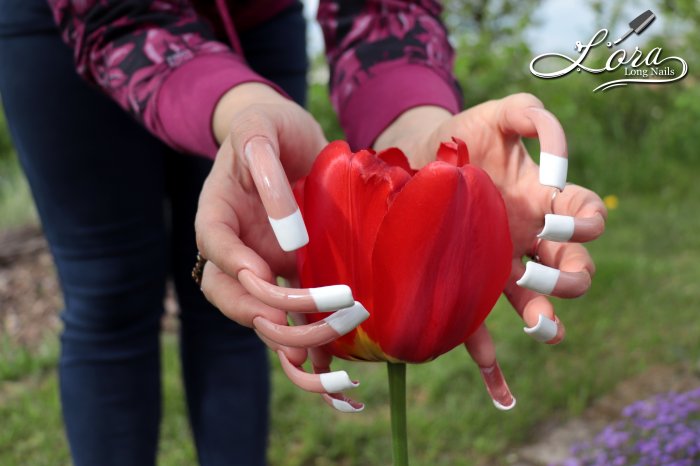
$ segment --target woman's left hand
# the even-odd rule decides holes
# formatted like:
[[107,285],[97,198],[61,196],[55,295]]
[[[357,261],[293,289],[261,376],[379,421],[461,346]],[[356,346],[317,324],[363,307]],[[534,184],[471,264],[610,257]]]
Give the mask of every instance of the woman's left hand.
[[[540,136],[540,143],[547,143],[544,138],[560,137],[565,151],[565,141],[558,122],[544,107],[540,100],[530,94],[515,94],[502,99],[487,102],[455,115],[437,107],[418,107],[405,112],[377,138],[375,149],[398,146],[407,154],[415,169],[432,161],[438,145],[455,137],[465,140],[469,150],[471,163],[485,170],[499,189],[505,202],[514,250],[511,275],[505,289],[506,296],[525,322],[527,332],[535,339],[552,344],[560,342],[564,335],[564,327],[555,315],[553,307],[546,294],[567,299],[581,296],[589,289],[595,268],[592,258],[581,243],[593,240],[603,233],[607,214],[605,206],[599,196],[584,187],[569,184],[562,190],[540,184],[538,166],[529,155],[520,138]],[[557,214],[547,218],[548,228],[558,227],[552,236],[543,231],[546,214]],[[526,275],[523,257],[538,257],[539,265],[533,260]],[[538,235],[550,238],[539,240]]]

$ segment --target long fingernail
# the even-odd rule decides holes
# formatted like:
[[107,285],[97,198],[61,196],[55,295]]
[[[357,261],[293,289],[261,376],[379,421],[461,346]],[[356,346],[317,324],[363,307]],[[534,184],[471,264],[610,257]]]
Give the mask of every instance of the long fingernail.
[[268,216],[269,221],[280,246],[285,251],[291,251],[299,248],[308,243],[308,233],[304,224],[302,217],[281,163],[270,143],[265,137],[255,137],[245,145],[244,152],[250,172]]
[[360,412],[364,410],[364,404],[362,404],[357,408],[352,405],[346,401],[342,400],[339,400],[335,398],[331,398],[331,402],[333,407],[337,410],[341,412],[348,413],[355,413]]
[[509,388],[497,362],[489,367],[480,367],[480,371],[488,392],[494,405],[497,409],[505,411],[511,409],[515,406],[516,401],[509,389]]
[[354,329],[371,315],[369,313],[360,302],[355,301],[353,306],[336,311],[323,320],[340,335],[345,335]]
[[293,213],[286,217],[279,219],[268,217],[269,222],[272,227],[273,231],[282,250],[288,252],[298,249],[309,243],[309,236],[299,209],[297,208]]
[[350,288],[346,285],[332,285],[329,286],[313,288],[309,288],[309,292],[316,306],[319,311],[329,311],[353,306],[355,302]]
[[526,270],[522,277],[516,282],[519,286],[524,287],[543,294],[549,295],[556,285],[559,278],[560,272],[558,269],[552,268],[529,260],[526,265]]
[[355,382],[350,379],[346,371],[333,371],[335,372],[324,373],[319,375],[322,386],[327,393],[338,393],[348,389],[356,388],[359,384],[359,382]]
[[556,322],[541,314],[540,313],[537,324],[533,327],[524,327],[524,332],[529,335],[534,339],[540,342],[548,342],[557,336],[558,327]]
[[551,214],[545,214],[545,224],[543,230],[538,235],[539,238],[552,241],[561,242],[569,241],[573,235],[575,228],[575,223],[574,218],[570,216]]
[[544,151],[540,153],[539,174],[539,178],[540,184],[558,188],[559,190],[563,190],[566,184],[567,173],[568,169],[568,158],[556,155]]

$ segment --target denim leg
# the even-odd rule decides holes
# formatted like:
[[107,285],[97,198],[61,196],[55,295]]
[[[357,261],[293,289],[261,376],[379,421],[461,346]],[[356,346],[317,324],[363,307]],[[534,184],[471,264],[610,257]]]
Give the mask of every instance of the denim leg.
[[193,225],[201,184],[211,168],[211,162],[201,158],[189,156],[179,156],[168,160],[168,189],[172,206],[171,269],[181,310],[181,356],[190,420],[201,466],[217,466],[230,465],[253,466],[265,464],[265,454],[267,439],[269,385],[267,351],[253,331],[230,320],[208,302],[190,276],[196,253],[196,248]]
[[164,191],[164,160],[169,150],[139,126],[115,104],[79,79],[73,67],[71,53],[53,30],[29,35],[0,38],[0,90],[13,140],[30,185],[57,268],[65,300],[59,373],[63,414],[72,455],[77,466],[147,466],[155,464],[160,405],[159,331],[167,258],[163,212]]
[[[229,320],[206,301],[190,277],[190,273],[196,253],[193,225],[197,198],[203,181],[211,167],[210,162],[194,157],[182,156],[168,160],[168,190],[172,204],[173,235],[172,239],[171,270],[175,282],[181,309],[181,354],[189,411],[201,466],[255,466],[265,464],[268,423],[267,418],[269,391],[267,351],[254,332]],[[305,40],[305,22],[300,8],[294,8],[273,20],[242,35],[241,40],[249,64],[257,72],[278,84],[297,102],[303,104],[306,96],[306,78],[307,64]]]

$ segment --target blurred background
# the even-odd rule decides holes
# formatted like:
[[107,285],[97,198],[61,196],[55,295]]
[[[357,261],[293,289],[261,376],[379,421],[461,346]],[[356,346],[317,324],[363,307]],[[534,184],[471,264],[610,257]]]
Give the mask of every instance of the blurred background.
[[[664,461],[643,463],[644,452],[622,450],[639,438],[650,440],[656,431],[640,431],[624,422],[623,408],[668,391],[686,392],[700,387],[700,155],[697,142],[700,132],[700,90],[697,80],[700,34],[700,5],[694,0],[607,1],[457,0],[445,1],[445,19],[458,54],[456,69],[468,106],[516,92],[532,92],[560,119],[567,133],[570,155],[569,180],[590,187],[602,196],[610,210],[606,234],[589,247],[598,267],[591,291],[583,299],[556,302],[558,313],[567,326],[567,339],[554,348],[536,343],[522,332],[522,322],[504,301],[499,303],[488,319],[503,370],[519,405],[511,412],[495,411],[465,350],[458,348],[430,364],[408,367],[409,450],[414,465],[548,465],[569,459],[569,464],[614,464],[577,462],[572,458],[586,456],[582,441],[617,451],[615,464],[672,464]],[[40,227],[3,118],[0,113],[0,465],[66,465],[70,462],[60,420],[56,376],[61,299]],[[367,404],[362,415],[342,415],[327,408],[319,397],[297,390],[284,378],[276,363],[270,457],[271,465],[370,465],[391,463],[388,393],[383,365],[338,362],[335,369],[346,369],[363,383],[353,396]],[[591,90],[611,77],[577,72],[552,81],[535,78],[527,68],[535,54],[558,51],[572,57],[577,39],[585,43],[599,28],[609,28],[613,39],[627,30],[627,23],[648,8],[658,17],[642,36],[631,35],[625,49],[663,47],[663,56],[678,55],[689,64],[689,75],[674,84],[629,86],[595,94]],[[160,465],[195,465],[180,382],[173,300],[166,300],[170,314],[164,323],[164,418],[161,436]],[[309,106],[331,139],[343,137],[328,101],[322,44],[317,27],[310,27],[309,51],[314,62]],[[700,436],[698,405],[684,404],[683,412],[673,414],[669,432],[682,424]],[[605,63],[609,49],[595,51],[589,63]],[[679,453],[681,459],[700,458],[699,446]],[[611,442],[611,425],[624,431],[620,441]],[[312,18],[316,2],[309,1],[306,11]],[[527,142],[532,154],[538,153],[537,142]],[[661,450],[669,442],[661,438]]]

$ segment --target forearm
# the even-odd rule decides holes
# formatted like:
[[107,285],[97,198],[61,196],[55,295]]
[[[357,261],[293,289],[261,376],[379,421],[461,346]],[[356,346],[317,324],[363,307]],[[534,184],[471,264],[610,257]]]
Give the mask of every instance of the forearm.
[[243,83],[256,82],[273,85],[252,71],[241,57],[222,42],[217,41],[207,22],[198,16],[188,1],[165,0],[158,2],[122,2],[114,0],[87,3],[76,0],[48,0],[63,38],[72,48],[78,73],[101,89],[157,137],[176,149],[185,152],[214,157],[218,148],[212,128],[213,114],[218,101],[231,89]]
[[414,109],[421,107],[439,107],[454,114],[461,108],[461,92],[452,72],[454,52],[447,39],[447,33],[440,19],[441,8],[438,1],[412,2],[408,1],[368,2],[360,9],[340,8],[337,1],[321,0],[319,8],[318,18],[324,32],[327,54],[331,71],[331,98],[349,142],[355,150],[376,145],[380,133]]

